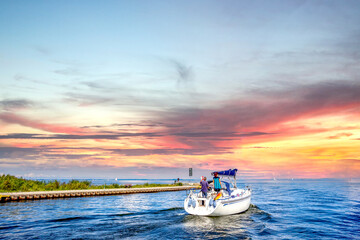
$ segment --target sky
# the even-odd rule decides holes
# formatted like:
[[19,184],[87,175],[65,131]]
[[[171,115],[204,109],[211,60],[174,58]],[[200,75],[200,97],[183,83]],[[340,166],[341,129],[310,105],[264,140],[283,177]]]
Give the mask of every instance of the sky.
[[360,1],[347,0],[307,1],[303,0],[265,1],[222,0],[126,1],[110,0],[48,1],[2,0],[0,4],[0,173],[26,177],[63,178],[188,178],[188,168],[193,168],[194,178],[216,171],[237,167],[239,178],[360,178]]

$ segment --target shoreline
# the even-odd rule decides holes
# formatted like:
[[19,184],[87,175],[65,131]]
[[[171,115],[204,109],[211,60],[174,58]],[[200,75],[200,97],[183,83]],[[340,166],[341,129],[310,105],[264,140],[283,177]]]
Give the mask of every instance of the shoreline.
[[137,188],[127,188],[105,189],[95,189],[73,190],[49,191],[24,192],[16,192],[0,193],[0,202],[20,201],[25,200],[55,199],[60,198],[83,197],[99,196],[110,195],[121,195],[126,194],[147,193],[166,192],[171,191],[180,191],[189,190],[195,188],[200,188],[196,185],[190,185],[188,186],[161,187]]

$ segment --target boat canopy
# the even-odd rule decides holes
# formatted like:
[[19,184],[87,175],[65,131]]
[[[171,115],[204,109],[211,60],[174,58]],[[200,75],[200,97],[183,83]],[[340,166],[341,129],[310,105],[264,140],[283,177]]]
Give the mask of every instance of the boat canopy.
[[236,175],[236,171],[237,173],[238,169],[230,169],[228,170],[220,171],[216,172],[212,172],[211,174],[214,175],[214,173],[216,173],[221,176],[228,176],[235,177]]

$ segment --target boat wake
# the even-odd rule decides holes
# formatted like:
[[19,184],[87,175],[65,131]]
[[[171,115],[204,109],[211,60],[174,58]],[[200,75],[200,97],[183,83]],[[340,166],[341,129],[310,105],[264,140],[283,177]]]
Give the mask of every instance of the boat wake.
[[265,221],[274,221],[274,220],[271,214],[261,209],[257,206],[254,204],[250,204],[250,205],[249,209],[243,214],[249,214],[250,216],[255,215],[261,218],[260,219],[260,220]]
[[179,207],[175,207],[173,208],[165,209],[149,211],[137,212],[131,212],[127,213],[115,214],[107,215],[110,216],[114,217],[129,216],[148,215],[159,214],[164,214],[162,213],[167,212],[183,210],[184,209]]

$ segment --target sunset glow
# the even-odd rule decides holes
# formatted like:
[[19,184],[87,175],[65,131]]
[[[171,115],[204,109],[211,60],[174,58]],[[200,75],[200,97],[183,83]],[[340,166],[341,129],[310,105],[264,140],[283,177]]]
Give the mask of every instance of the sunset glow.
[[172,4],[161,1],[142,2],[122,1],[42,1],[34,2],[9,1],[0,3],[0,95],[0,172],[23,176],[56,177],[187,178],[187,168],[193,167],[197,176],[216,169],[238,168],[242,178],[360,178],[360,51],[358,42],[360,29],[360,1],[330,1],[326,3],[294,1],[275,2],[239,1],[176,1]]

